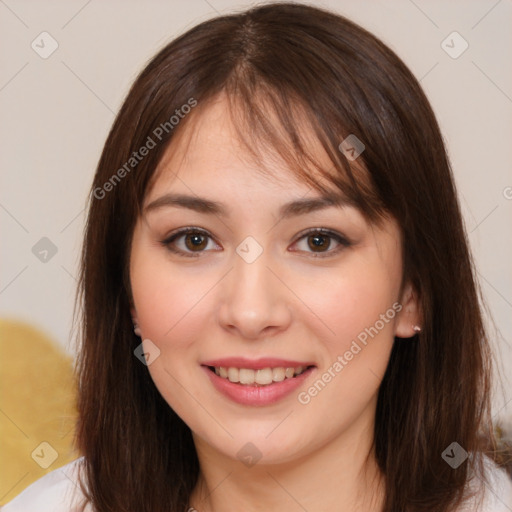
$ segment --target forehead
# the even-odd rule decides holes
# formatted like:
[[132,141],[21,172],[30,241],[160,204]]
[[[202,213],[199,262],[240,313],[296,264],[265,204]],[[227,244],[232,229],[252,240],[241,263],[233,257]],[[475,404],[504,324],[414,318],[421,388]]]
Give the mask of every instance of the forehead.
[[333,168],[332,162],[307,123],[301,123],[300,135],[302,145],[308,148],[308,153],[314,155],[315,166],[294,152],[294,163],[286,159],[279,150],[285,147],[292,152],[292,144],[279,121],[269,112],[269,118],[274,117],[273,125],[280,140],[276,140],[275,146],[262,141],[258,134],[252,131],[250,124],[240,114],[240,105],[233,113],[233,102],[228,101],[226,95],[222,94],[204,104],[198,106],[176,133],[165,151],[155,171],[146,195],[149,198],[179,180],[200,185],[203,190],[205,186],[219,184],[222,180],[223,186],[254,186],[256,181],[260,184],[264,183],[267,188],[276,190],[284,188],[302,196],[313,188],[297,172],[298,168],[314,177],[314,181],[320,183],[329,191],[340,193],[327,179],[318,173],[318,167],[327,170]]

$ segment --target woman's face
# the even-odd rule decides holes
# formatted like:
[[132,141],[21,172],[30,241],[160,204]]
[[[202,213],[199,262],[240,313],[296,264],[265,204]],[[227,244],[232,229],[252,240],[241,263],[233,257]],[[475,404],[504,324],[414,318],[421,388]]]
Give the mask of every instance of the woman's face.
[[139,326],[149,360],[148,370],[162,396],[192,430],[196,443],[217,456],[256,462],[280,463],[296,459],[345,439],[356,449],[361,446],[361,438],[372,437],[377,392],[386,367],[395,336],[413,336],[410,292],[400,296],[402,269],[400,233],[395,221],[387,220],[382,229],[370,225],[355,207],[325,200],[276,159],[264,154],[263,162],[270,174],[263,176],[237,139],[223,99],[219,99],[176,136],[161,162],[156,180],[144,200],[144,213],[136,225],[131,250],[130,273],[133,296],[132,313]]

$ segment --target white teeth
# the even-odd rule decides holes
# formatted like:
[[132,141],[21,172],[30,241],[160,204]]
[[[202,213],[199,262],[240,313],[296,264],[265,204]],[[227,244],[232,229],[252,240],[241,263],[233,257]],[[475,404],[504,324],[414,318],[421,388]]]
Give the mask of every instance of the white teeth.
[[266,368],[264,369],[260,369],[256,371],[255,380],[256,383],[262,385],[267,385],[271,383],[273,379],[272,370],[271,368]]
[[240,369],[239,372],[239,382],[242,384],[253,384],[255,381],[255,371],[252,369]]
[[280,382],[285,380],[285,369],[281,367],[282,368],[276,368],[272,369],[272,380],[275,382]]
[[275,382],[281,382],[299,375],[305,371],[307,367],[299,366],[297,367],[290,367],[286,368],[282,367],[270,368],[271,367],[255,370],[251,369],[230,367],[215,367],[214,370],[217,375],[234,383],[239,383],[243,385],[258,385],[260,386],[269,385]]
[[232,382],[239,382],[239,372],[238,368],[235,368],[232,367],[228,368],[228,379]]

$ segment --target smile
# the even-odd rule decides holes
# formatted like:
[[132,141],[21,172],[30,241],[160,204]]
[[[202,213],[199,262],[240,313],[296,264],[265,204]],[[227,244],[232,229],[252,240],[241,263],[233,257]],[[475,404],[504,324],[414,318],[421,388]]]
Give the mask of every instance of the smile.
[[311,361],[295,361],[269,357],[256,360],[239,357],[231,357],[221,359],[211,360],[202,362],[201,366],[215,390],[230,401],[247,406],[260,407],[273,405],[296,393],[300,387],[304,386],[305,381],[318,370],[315,364]]
[[210,366],[209,369],[222,378],[228,380],[233,383],[237,383],[250,386],[266,386],[299,376],[308,368],[301,366],[295,367],[269,367],[255,370],[250,368],[244,368],[217,366]]

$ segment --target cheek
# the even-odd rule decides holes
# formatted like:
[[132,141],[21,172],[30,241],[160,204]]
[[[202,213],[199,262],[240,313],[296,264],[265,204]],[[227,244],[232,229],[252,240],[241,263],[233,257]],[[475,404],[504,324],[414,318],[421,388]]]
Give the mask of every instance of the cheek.
[[211,286],[207,279],[202,280],[187,269],[176,269],[163,257],[152,257],[149,253],[144,259],[134,257],[131,267],[131,279],[134,304],[137,312],[138,320],[143,336],[161,344],[170,338],[175,338],[175,334],[183,325],[187,325],[188,333],[196,324],[190,320],[201,311],[200,302]]
[[399,281],[393,270],[379,262],[362,261],[361,264],[351,265],[348,272],[332,273],[329,278],[316,283],[314,288],[309,288],[308,305],[321,319],[327,328],[325,339],[331,353],[347,350],[353,340],[359,338],[364,339],[369,330],[375,335],[374,327],[379,331],[379,336],[393,339],[395,310],[393,306],[398,297]]
[[201,299],[212,285],[182,270],[177,272],[165,258],[152,256],[148,250],[142,258],[134,253],[131,265],[131,281],[134,303],[137,313],[137,317],[143,339],[150,339],[160,350],[159,356],[147,367],[154,383],[162,396],[181,417],[188,419],[193,408],[188,394],[183,392],[191,365],[197,361],[200,355],[192,342],[200,335],[199,329],[204,329],[204,323],[209,318],[205,309],[207,302]]
[[397,312],[397,301],[399,286],[395,274],[380,264],[364,265],[351,267],[351,273],[331,278],[315,288],[311,296],[312,309],[317,313],[328,328],[322,331],[326,334],[320,339],[323,351],[322,365],[315,380],[299,396],[299,402],[304,405],[306,410],[311,407],[319,411],[328,410],[332,421],[331,425],[324,425],[323,420],[309,419],[321,433],[327,430],[348,427],[374,400],[387,366],[394,341],[394,325]]

